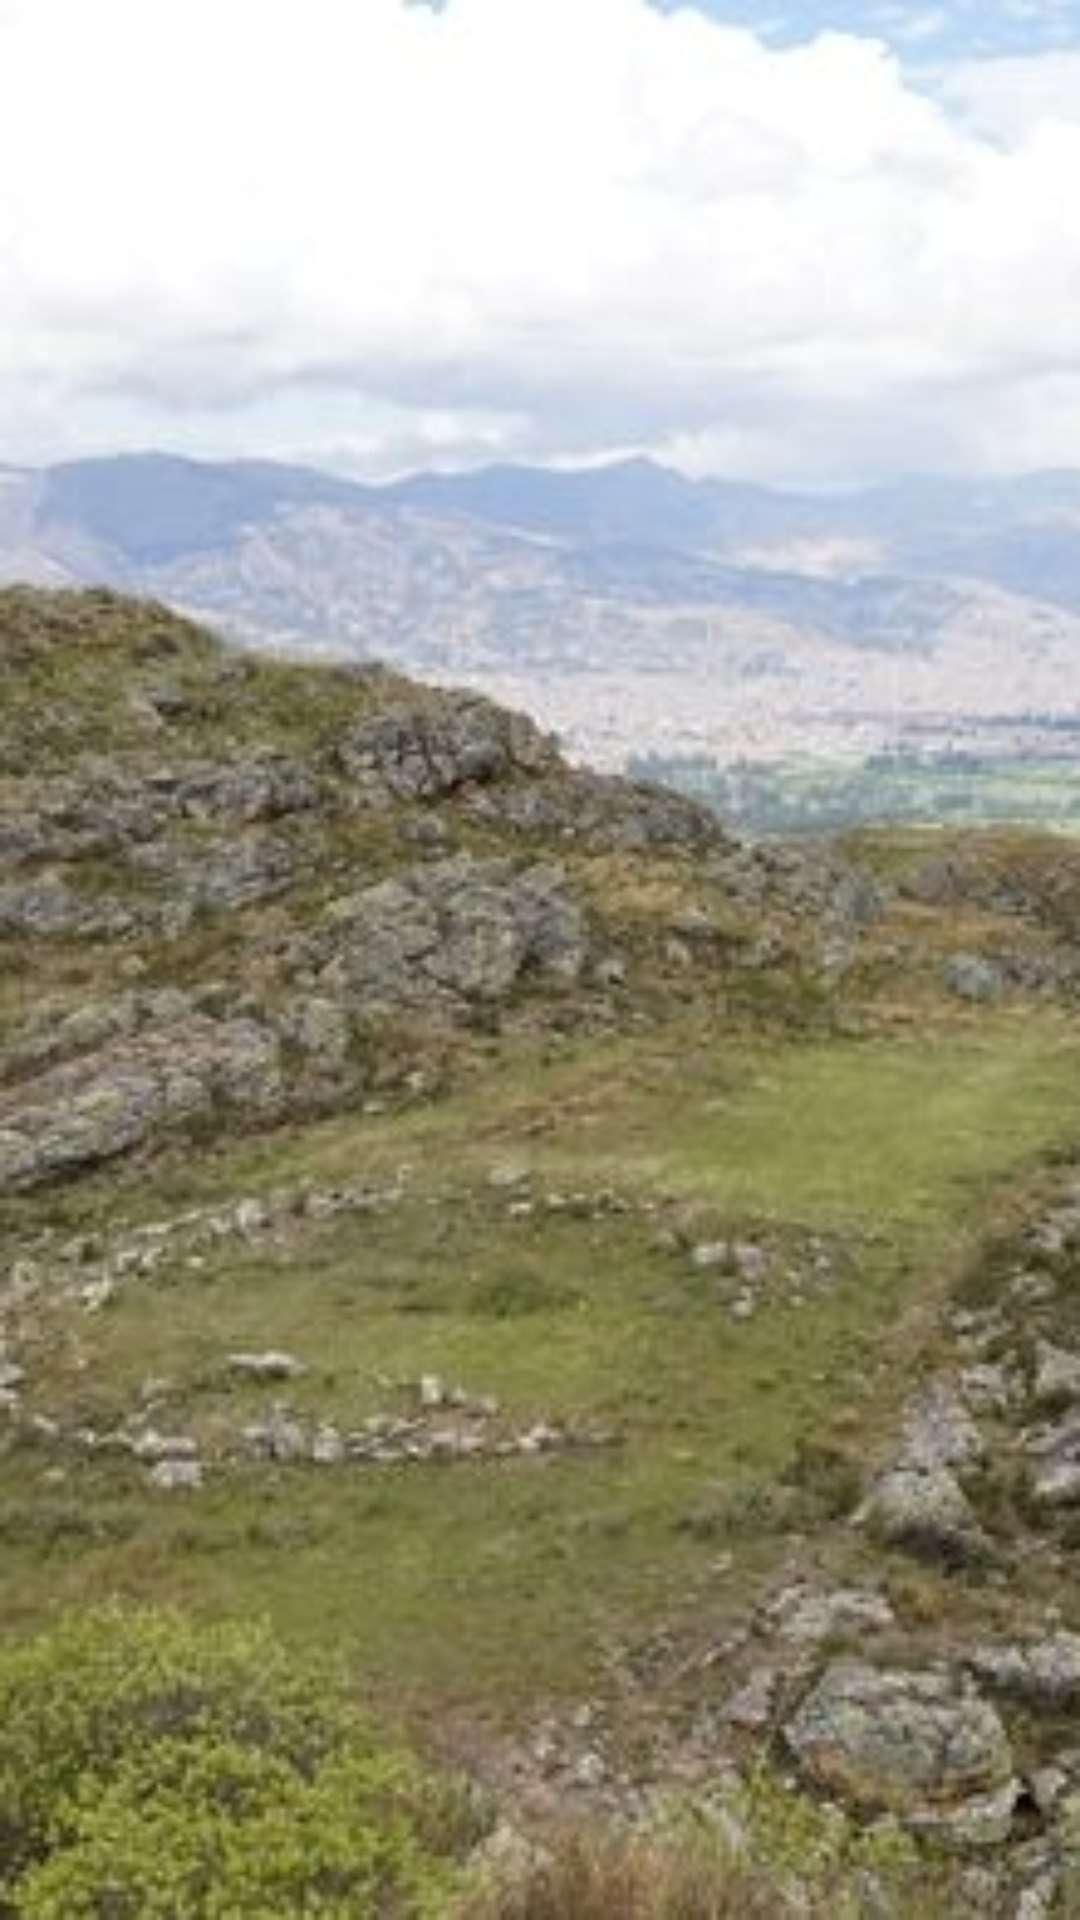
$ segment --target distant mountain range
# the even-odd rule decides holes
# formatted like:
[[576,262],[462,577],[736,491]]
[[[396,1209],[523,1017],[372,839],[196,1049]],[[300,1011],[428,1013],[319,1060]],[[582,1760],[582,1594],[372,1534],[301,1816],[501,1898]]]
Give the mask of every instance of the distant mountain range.
[[104,582],[191,609],[248,642],[306,652],[380,655],[415,671],[477,683],[533,709],[581,752],[609,763],[640,749],[763,753],[846,738],[877,745],[912,727],[951,735],[981,723],[1080,711],[1080,472],[973,481],[914,479],[839,495],[798,494],[682,474],[641,458],[580,472],[499,465],[468,474],[421,474],[381,487],[269,461],[209,463],[149,454],[79,461],[39,470],[0,467],[0,577],[54,584]]

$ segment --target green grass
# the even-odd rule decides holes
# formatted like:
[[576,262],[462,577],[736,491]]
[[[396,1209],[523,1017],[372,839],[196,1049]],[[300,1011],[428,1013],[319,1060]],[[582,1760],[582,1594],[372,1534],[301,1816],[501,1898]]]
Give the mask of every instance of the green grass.
[[[371,1120],[352,1117],[73,1189],[39,1205],[70,1227],[104,1209],[146,1218],[198,1199],[300,1179],[380,1178],[409,1165],[406,1201],[386,1216],[341,1218],[273,1250],[224,1246],[205,1270],[135,1285],[99,1318],[53,1316],[32,1366],[38,1403],[109,1424],[149,1373],[175,1379],[175,1399],[158,1424],[199,1428],[211,1450],[224,1414],[235,1422],[274,1396],[225,1386],[219,1362],[234,1347],[283,1346],[307,1360],[310,1374],[286,1398],[345,1423],[401,1401],[391,1382],[430,1372],[499,1399],[515,1429],[537,1418],[584,1417],[619,1429],[619,1450],[435,1467],[229,1469],[193,1500],[152,1495],[125,1461],[74,1463],[63,1483],[42,1485],[48,1455],[21,1450],[0,1461],[0,1523],[6,1568],[0,1618],[12,1626],[91,1595],[169,1596],[205,1612],[266,1612],[290,1638],[340,1643],[375,1690],[420,1713],[457,1704],[512,1717],[537,1697],[594,1689],[609,1649],[713,1604],[726,1513],[743,1515],[734,1540],[739,1591],[749,1590],[785,1549],[767,1498],[803,1443],[840,1441],[857,1453],[879,1434],[919,1357],[899,1329],[937,1295],[974,1235],[989,1192],[1077,1136],[1077,1029],[1061,1015],[1030,1010],[955,1023],[914,1040],[709,1046],[698,1029],[494,1063],[442,1105]],[[761,1233],[783,1251],[819,1231],[836,1251],[836,1283],[799,1310],[784,1296],[741,1325],[723,1308],[716,1280],[656,1243],[656,1224],[678,1219],[696,1207],[689,1234]],[[486,1173],[508,1158],[530,1166],[536,1192],[607,1186],[657,1204],[657,1215],[511,1218]]]

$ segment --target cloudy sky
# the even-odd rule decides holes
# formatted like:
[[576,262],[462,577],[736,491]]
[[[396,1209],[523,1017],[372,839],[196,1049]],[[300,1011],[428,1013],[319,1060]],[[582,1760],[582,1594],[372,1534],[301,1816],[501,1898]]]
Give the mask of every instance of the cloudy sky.
[[0,0],[0,464],[135,447],[301,458],[365,475],[499,458],[579,460],[644,449],[697,470],[819,485],[899,471],[1080,466],[1080,0],[834,0],[700,0],[696,6],[627,0]]

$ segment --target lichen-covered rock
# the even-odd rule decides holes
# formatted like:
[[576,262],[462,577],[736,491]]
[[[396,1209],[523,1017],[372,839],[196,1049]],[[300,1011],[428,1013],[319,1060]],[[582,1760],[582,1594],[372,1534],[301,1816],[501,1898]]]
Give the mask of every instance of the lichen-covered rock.
[[455,1004],[499,1001],[525,974],[573,982],[581,977],[590,954],[585,912],[568,892],[561,868],[547,865],[518,870],[510,860],[480,861],[461,856],[435,865],[412,868],[400,876],[335,904],[315,941],[326,956],[319,975],[322,990],[359,1013],[398,1005],[453,1009]]
[[1035,1504],[1050,1509],[1080,1504],[1080,1413],[1073,1409],[1054,1425],[1030,1430],[1024,1434],[1024,1448],[1030,1462],[1030,1492]]
[[993,1557],[992,1544],[980,1527],[973,1508],[953,1474],[945,1467],[929,1468],[901,1465],[883,1474],[872,1487],[857,1517],[880,1539],[920,1557],[954,1566],[977,1564]]
[[131,865],[169,890],[173,910],[180,908],[186,918],[199,911],[229,911],[276,896],[287,888],[294,875],[294,858],[284,842],[267,830],[257,830],[178,847],[166,840],[156,840],[138,847],[129,855]]
[[1035,1348],[1035,1368],[1033,1380],[1033,1398],[1040,1403],[1072,1403],[1080,1400],[1080,1356],[1054,1345],[1050,1341],[1039,1340]]
[[22,938],[51,939],[60,937],[107,938],[119,937],[131,930],[134,923],[132,914],[118,901],[83,896],[58,875],[46,873],[33,880],[0,887],[0,939]]
[[973,1002],[989,1002],[1000,998],[1005,989],[1006,979],[1002,968],[994,961],[976,954],[956,953],[943,966],[943,983],[957,996]]
[[54,1067],[31,1082],[0,1093],[0,1192],[26,1188],[100,1164],[156,1137],[211,1117],[221,1106],[250,1117],[268,1117],[278,1111],[282,1093],[280,1049],[275,1035],[251,1019],[214,1020],[195,1013],[169,1024],[155,1024],[104,1049]]
[[551,769],[552,777],[471,792],[465,803],[469,815],[521,835],[571,840],[593,849],[613,849],[624,853],[668,849],[706,854],[733,844],[718,817],[705,807],[671,791],[651,785],[577,770],[572,773]]
[[839,1634],[863,1635],[883,1632],[895,1626],[895,1617],[889,1603],[881,1593],[865,1588],[842,1588],[822,1591],[803,1585],[795,1585],[778,1594],[766,1609],[763,1624],[783,1639],[797,1645],[814,1645]]
[[295,1379],[306,1371],[304,1364],[291,1354],[276,1350],[266,1350],[255,1352],[236,1352],[229,1355],[227,1364],[230,1372],[238,1377],[259,1382],[272,1382]]
[[526,716],[505,710],[480,696],[467,693],[447,693],[438,705],[397,703],[351,729],[337,742],[337,761],[354,784],[357,796],[375,804],[388,801],[429,801],[445,797],[470,784],[486,784],[519,772],[535,774],[559,764],[554,746]]
[[967,1658],[967,1664],[979,1680],[993,1690],[1021,1701],[1034,1710],[1052,1713],[1070,1711],[1080,1704],[1080,1634],[1060,1632],[1037,1641],[976,1648]]
[[882,1670],[860,1661],[847,1660],[832,1663],[785,1727],[785,1737],[809,1782],[867,1811],[886,1811],[909,1817],[937,1809],[957,1809],[963,1802],[1006,1788],[1013,1777],[1013,1757],[1005,1729],[995,1709],[963,1678],[942,1670]]
[[899,1462],[903,1467],[929,1471],[940,1468],[964,1467],[976,1464],[986,1450],[980,1432],[951,1380],[939,1379],[929,1383],[905,1409],[902,1434],[902,1449]]

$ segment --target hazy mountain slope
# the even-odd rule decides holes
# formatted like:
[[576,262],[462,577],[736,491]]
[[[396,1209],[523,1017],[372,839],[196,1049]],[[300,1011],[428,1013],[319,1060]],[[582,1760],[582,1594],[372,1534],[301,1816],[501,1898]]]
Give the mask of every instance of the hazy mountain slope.
[[35,475],[8,471],[0,479],[0,577],[117,584],[204,615],[255,644],[391,658],[401,665],[506,691],[565,734],[573,751],[617,765],[631,751],[744,753],[889,744],[910,728],[943,741],[982,722],[1080,708],[1080,479],[1068,474],[998,482],[908,481],[858,494],[811,498],[678,475],[641,459],[577,474],[501,466],[462,476],[422,475],[379,489],[268,462],[207,463],[153,455],[70,463]]

